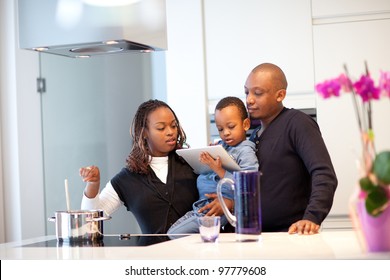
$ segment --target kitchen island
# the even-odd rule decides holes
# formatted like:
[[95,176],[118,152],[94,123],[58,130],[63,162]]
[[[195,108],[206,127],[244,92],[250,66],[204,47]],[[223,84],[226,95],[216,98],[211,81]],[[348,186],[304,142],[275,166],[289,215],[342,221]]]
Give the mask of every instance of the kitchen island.
[[[304,260],[361,259],[373,259],[390,260],[390,252],[372,253],[365,252],[356,232],[352,230],[336,230],[332,231],[323,231],[319,234],[307,236],[291,235],[284,233],[263,233],[259,242],[235,242],[235,234],[231,233],[221,234],[217,243],[202,243],[199,234],[194,234],[151,245],[98,246],[68,246],[64,244],[58,244],[55,236],[47,236],[16,242],[0,244],[0,260],[61,260],[65,259],[76,260],[182,260],[262,260],[285,260],[289,259]],[[103,239],[117,238],[117,235],[105,235]],[[147,235],[131,235],[131,238],[139,238]],[[48,241],[52,242],[52,245],[41,245]]]

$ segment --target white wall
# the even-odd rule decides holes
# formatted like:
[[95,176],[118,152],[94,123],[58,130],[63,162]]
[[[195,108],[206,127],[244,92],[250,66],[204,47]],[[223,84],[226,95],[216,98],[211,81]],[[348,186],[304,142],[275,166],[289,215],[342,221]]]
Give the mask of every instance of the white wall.
[[[4,169],[3,159],[5,156],[2,150],[4,146],[5,136],[2,136],[7,129],[4,127],[2,119],[6,117],[8,113],[6,110],[9,101],[6,98],[3,93],[9,91],[15,92],[14,87],[15,87],[14,78],[11,79],[9,73],[13,70],[2,66],[9,63],[9,59],[5,59],[7,58],[7,54],[6,50],[9,48],[9,44],[0,44],[0,61],[1,65],[0,70],[0,242],[5,242],[5,210],[4,203],[5,199],[4,184],[4,176],[3,167]],[[13,19],[12,12],[9,17],[4,11],[9,10],[12,3],[9,1],[0,1],[0,26],[7,26],[12,25]],[[0,31],[0,42],[12,42],[13,36],[13,29],[1,28]],[[8,57],[12,59],[12,55],[9,55]],[[8,79],[12,83],[7,83]],[[13,10],[11,7],[11,11]]]

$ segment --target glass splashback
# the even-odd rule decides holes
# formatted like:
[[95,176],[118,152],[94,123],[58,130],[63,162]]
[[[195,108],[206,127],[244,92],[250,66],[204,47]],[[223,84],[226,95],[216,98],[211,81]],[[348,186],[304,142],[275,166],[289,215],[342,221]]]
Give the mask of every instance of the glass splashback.
[[[66,202],[64,180],[68,179],[70,201],[70,205],[73,210],[80,209],[81,200],[85,184],[81,179],[78,172],[80,167],[90,165],[98,165],[101,172],[101,189],[123,167],[131,146],[129,131],[132,119],[139,104],[148,99],[153,97],[153,87],[156,82],[152,81],[157,72],[153,67],[152,55],[158,56],[160,62],[162,54],[149,54],[133,53],[135,54],[101,56],[87,59],[74,59],[47,54],[41,54],[41,76],[45,81],[46,90],[42,94],[42,117],[44,162],[45,202],[45,213],[47,217],[52,217],[56,211],[66,210]],[[113,219],[104,222],[104,233],[136,233],[140,231],[134,217],[123,207],[113,215]],[[47,222],[47,234],[55,234],[55,224]]]

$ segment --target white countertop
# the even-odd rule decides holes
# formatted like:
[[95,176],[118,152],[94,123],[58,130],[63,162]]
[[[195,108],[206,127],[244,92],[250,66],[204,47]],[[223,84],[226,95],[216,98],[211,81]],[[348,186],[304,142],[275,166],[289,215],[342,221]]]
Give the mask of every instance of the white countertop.
[[202,243],[199,235],[195,234],[169,241],[148,246],[130,247],[20,247],[26,245],[55,238],[55,236],[48,236],[26,240],[18,242],[0,244],[0,260],[44,260],[73,259],[78,260],[119,259],[123,260],[130,259],[138,260],[147,259],[162,259],[166,260],[197,259],[213,260],[232,259],[263,259],[267,260],[284,259],[315,259],[319,260],[328,259],[377,259],[390,260],[390,252],[376,253],[367,253],[363,248],[354,230],[339,231],[323,231],[318,234],[309,236],[291,235],[284,233],[263,233],[261,241],[243,243],[235,241],[235,234],[221,234],[217,243]]

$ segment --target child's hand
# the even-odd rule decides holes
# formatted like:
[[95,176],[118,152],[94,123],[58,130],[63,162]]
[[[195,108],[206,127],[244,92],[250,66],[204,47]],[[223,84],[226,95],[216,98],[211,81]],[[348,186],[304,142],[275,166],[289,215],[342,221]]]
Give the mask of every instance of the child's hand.
[[204,164],[208,165],[220,178],[223,178],[225,174],[225,170],[222,167],[222,163],[219,157],[218,156],[215,160],[209,153],[205,152],[202,152],[200,155],[199,161]]
[[208,152],[202,152],[199,159],[201,163],[207,164],[210,168],[215,167],[221,167],[222,165],[221,161],[219,157],[216,158],[218,159],[214,159]]

